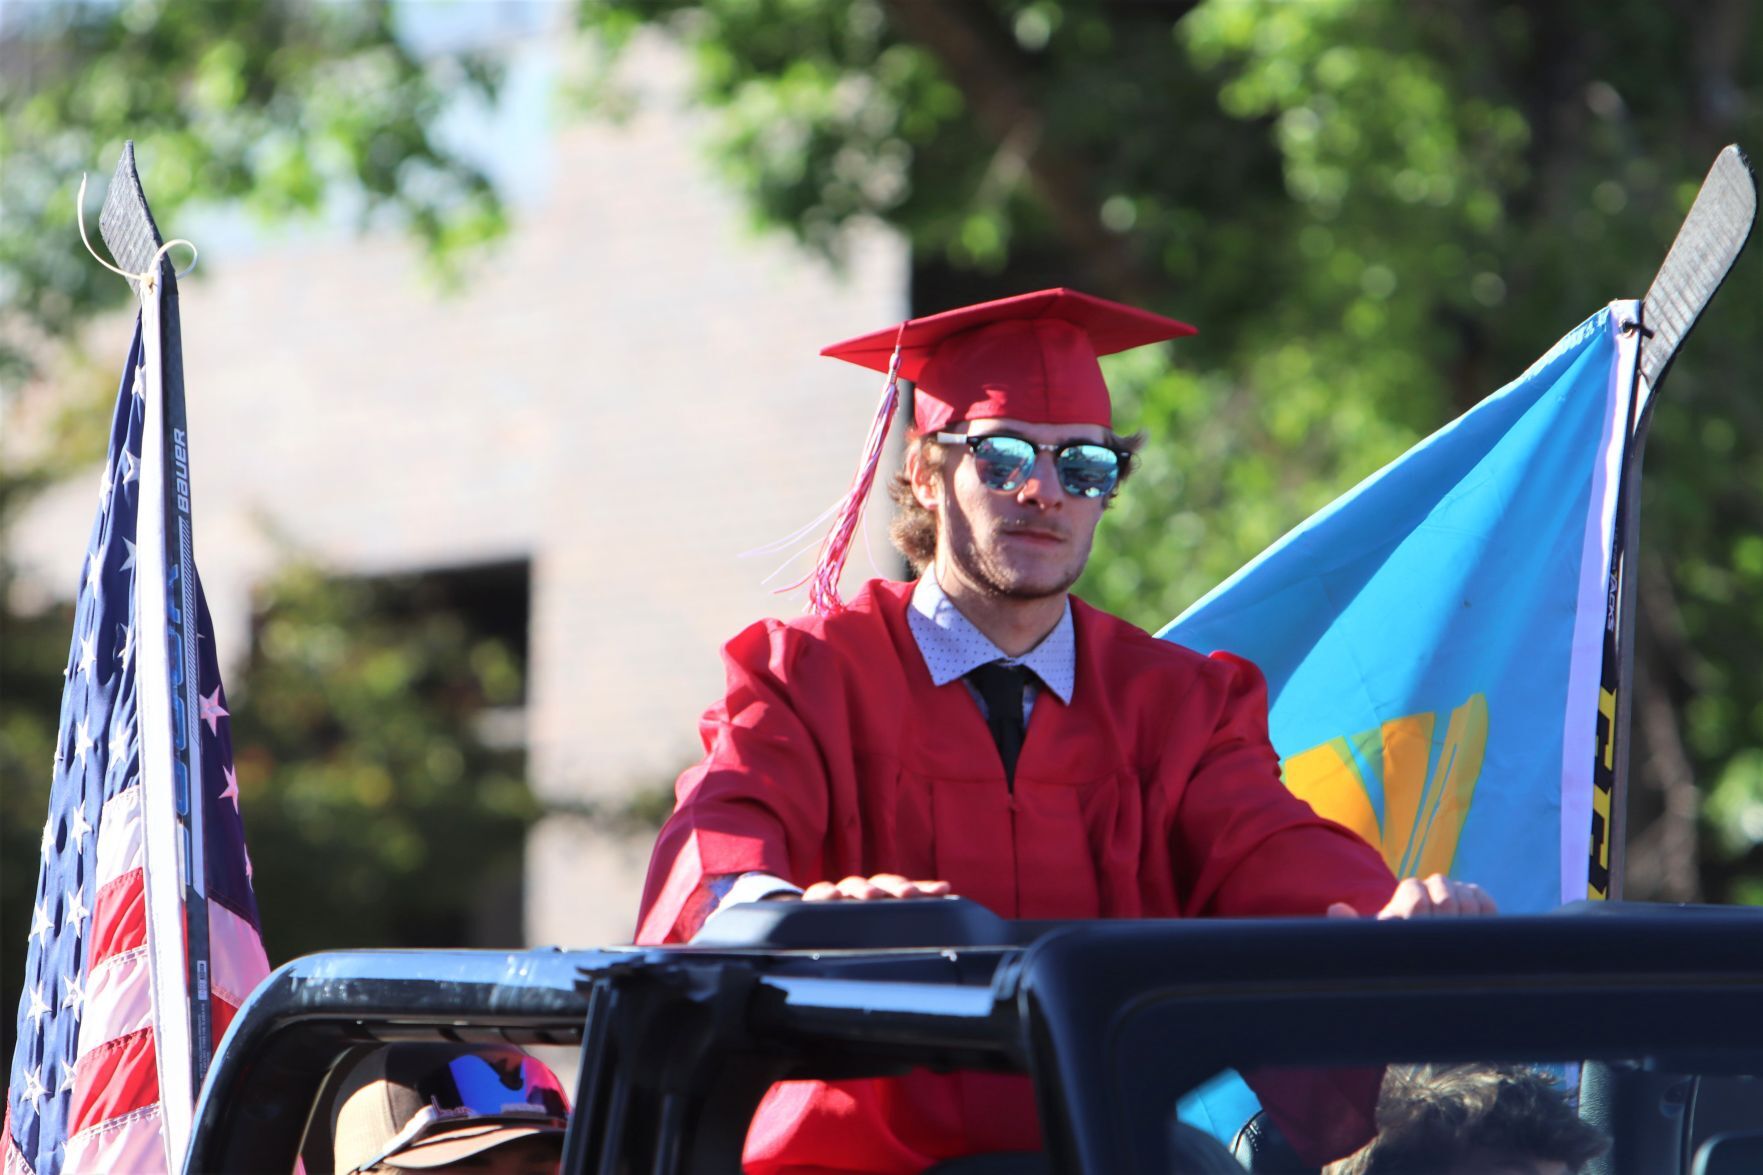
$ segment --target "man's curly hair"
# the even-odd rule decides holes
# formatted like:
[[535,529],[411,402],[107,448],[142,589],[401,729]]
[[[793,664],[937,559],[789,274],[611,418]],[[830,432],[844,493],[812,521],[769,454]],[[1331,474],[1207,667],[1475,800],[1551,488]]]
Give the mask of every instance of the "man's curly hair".
[[[895,546],[906,558],[914,575],[919,575],[934,560],[937,536],[937,516],[916,501],[907,471],[914,454],[933,472],[939,472],[948,458],[949,448],[928,436],[915,434],[908,437],[905,461],[889,482],[888,492],[897,509],[890,526],[890,537]],[[1110,502],[1137,464],[1137,455],[1145,442],[1145,433],[1139,432],[1124,437],[1109,430],[1103,442],[1124,454],[1116,488],[1109,496]]]
[[1552,1075],[1528,1066],[1511,1064],[1393,1065],[1386,1073],[1377,1109],[1378,1137],[1356,1154],[1325,1167],[1326,1175],[1436,1175],[1440,1172],[1504,1169],[1540,1159],[1558,1162],[1574,1173],[1608,1148],[1609,1142],[1597,1128],[1580,1119]]

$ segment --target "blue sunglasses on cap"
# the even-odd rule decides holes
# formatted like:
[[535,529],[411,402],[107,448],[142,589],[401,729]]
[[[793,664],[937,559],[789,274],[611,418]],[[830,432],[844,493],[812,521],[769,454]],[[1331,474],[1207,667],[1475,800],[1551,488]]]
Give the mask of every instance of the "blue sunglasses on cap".
[[524,1124],[563,1129],[569,1112],[566,1095],[551,1070],[533,1057],[523,1057],[516,1066],[505,1059],[466,1054],[435,1068],[408,1084],[426,1103],[377,1154],[354,1167],[357,1172],[368,1170],[432,1134],[481,1121],[502,1124]]

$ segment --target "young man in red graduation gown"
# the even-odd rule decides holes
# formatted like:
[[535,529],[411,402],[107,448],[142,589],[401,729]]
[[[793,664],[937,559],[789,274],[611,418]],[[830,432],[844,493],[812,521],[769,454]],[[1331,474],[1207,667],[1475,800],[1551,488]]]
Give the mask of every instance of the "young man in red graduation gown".
[[[960,893],[1006,919],[1359,914],[1395,917],[1492,911],[1479,889],[1437,877],[1398,883],[1375,850],[1285,791],[1268,734],[1265,683],[1253,664],[1221,652],[1207,657],[1154,637],[1069,595],[1088,558],[1097,521],[1131,460],[1130,444],[1115,435],[1098,356],[1193,332],[1186,324],[1067,290],[1051,290],[947,312],[829,347],[824,353],[890,373],[889,387],[862,475],[823,553],[815,617],[754,624],[724,647],[728,692],[700,723],[707,757],[679,779],[677,808],[658,838],[643,897],[639,942],[685,942],[722,903],[781,896],[850,901]],[[1036,1149],[1040,1140],[1026,1077],[921,1074],[898,1079],[780,1083],[765,1099],[746,1143],[748,1172],[914,1172],[955,1154]],[[907,555],[922,568],[917,583],[869,581],[849,604],[830,594],[872,473],[897,373],[917,385],[905,474]],[[1371,1136],[1375,1081],[1262,1087],[1263,1102],[1303,1155],[1316,1163],[1351,1152]]]

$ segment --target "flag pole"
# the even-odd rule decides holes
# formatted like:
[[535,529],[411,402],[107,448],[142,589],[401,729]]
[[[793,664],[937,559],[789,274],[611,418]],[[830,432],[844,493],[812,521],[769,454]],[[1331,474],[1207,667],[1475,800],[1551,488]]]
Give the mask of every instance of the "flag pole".
[[1638,570],[1641,463],[1655,395],[1679,350],[1743,250],[1754,225],[1757,206],[1757,180],[1746,154],[1734,144],[1719,153],[1641,304],[1636,320],[1623,327],[1640,335],[1630,406],[1629,436],[1623,464],[1612,555],[1601,687],[1588,896],[1616,900],[1622,898],[1626,845],[1635,618]]
[[[165,865],[153,866],[166,888],[148,895],[149,905],[181,906],[181,919],[150,919],[150,925],[184,927],[184,942],[155,944],[155,953],[167,961],[177,955],[184,982],[177,1012],[163,1006],[157,1015],[171,1014],[172,1037],[161,1036],[162,1046],[183,1037],[188,1050],[167,1049],[159,1055],[167,1149],[180,1161],[195,1101],[212,1053],[212,1012],[201,752],[197,633],[198,602],[193,553],[187,456],[185,398],[176,276],[147,203],[130,142],[125,145],[100,216],[100,235],[123,270],[153,277],[136,283],[141,302],[144,385],[148,426],[143,435],[141,543],[142,678],[154,667],[155,689],[143,689],[143,783],[171,818],[147,824],[165,831],[158,852]],[[149,717],[147,700],[162,689],[164,700]],[[179,1064],[178,1051],[187,1052],[187,1064]],[[154,773],[162,773],[157,789],[152,786]],[[149,526],[149,512],[160,525]]]

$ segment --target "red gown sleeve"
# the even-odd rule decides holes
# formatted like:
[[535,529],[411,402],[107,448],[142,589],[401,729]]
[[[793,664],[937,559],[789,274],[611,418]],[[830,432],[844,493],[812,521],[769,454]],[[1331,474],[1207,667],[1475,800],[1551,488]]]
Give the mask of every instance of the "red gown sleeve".
[[1255,665],[1227,653],[1215,653],[1201,687],[1217,715],[1207,744],[1184,788],[1175,815],[1171,847],[1184,916],[1273,916],[1322,915],[1334,902],[1346,902],[1365,915],[1377,914],[1392,896],[1396,882],[1380,853],[1347,828],[1321,817],[1280,783],[1278,759],[1268,737],[1266,686]]
[[[1321,817],[1280,783],[1278,759],[1268,737],[1266,686],[1260,671],[1248,661],[1220,652],[1212,656],[1212,689],[1218,717],[1207,745],[1178,805],[1172,847],[1185,916],[1321,915],[1335,902],[1347,902],[1364,915],[1375,915],[1391,898],[1396,882],[1380,853],[1347,828]],[[1354,1152],[1375,1134],[1375,1108],[1383,1071],[1380,1067],[1326,1070],[1263,1070],[1243,1075],[1301,1158],[1318,1165]]]
[[657,837],[647,876],[635,941],[646,944],[686,941],[715,907],[708,880],[757,870],[795,881],[804,863],[817,860],[827,821],[826,764],[844,727],[836,722],[816,730],[814,717],[801,712],[817,695],[800,677],[807,635],[778,621],[762,621],[741,632],[723,648],[727,688],[723,699],[704,713],[699,728],[707,756],[678,779],[675,810]]

